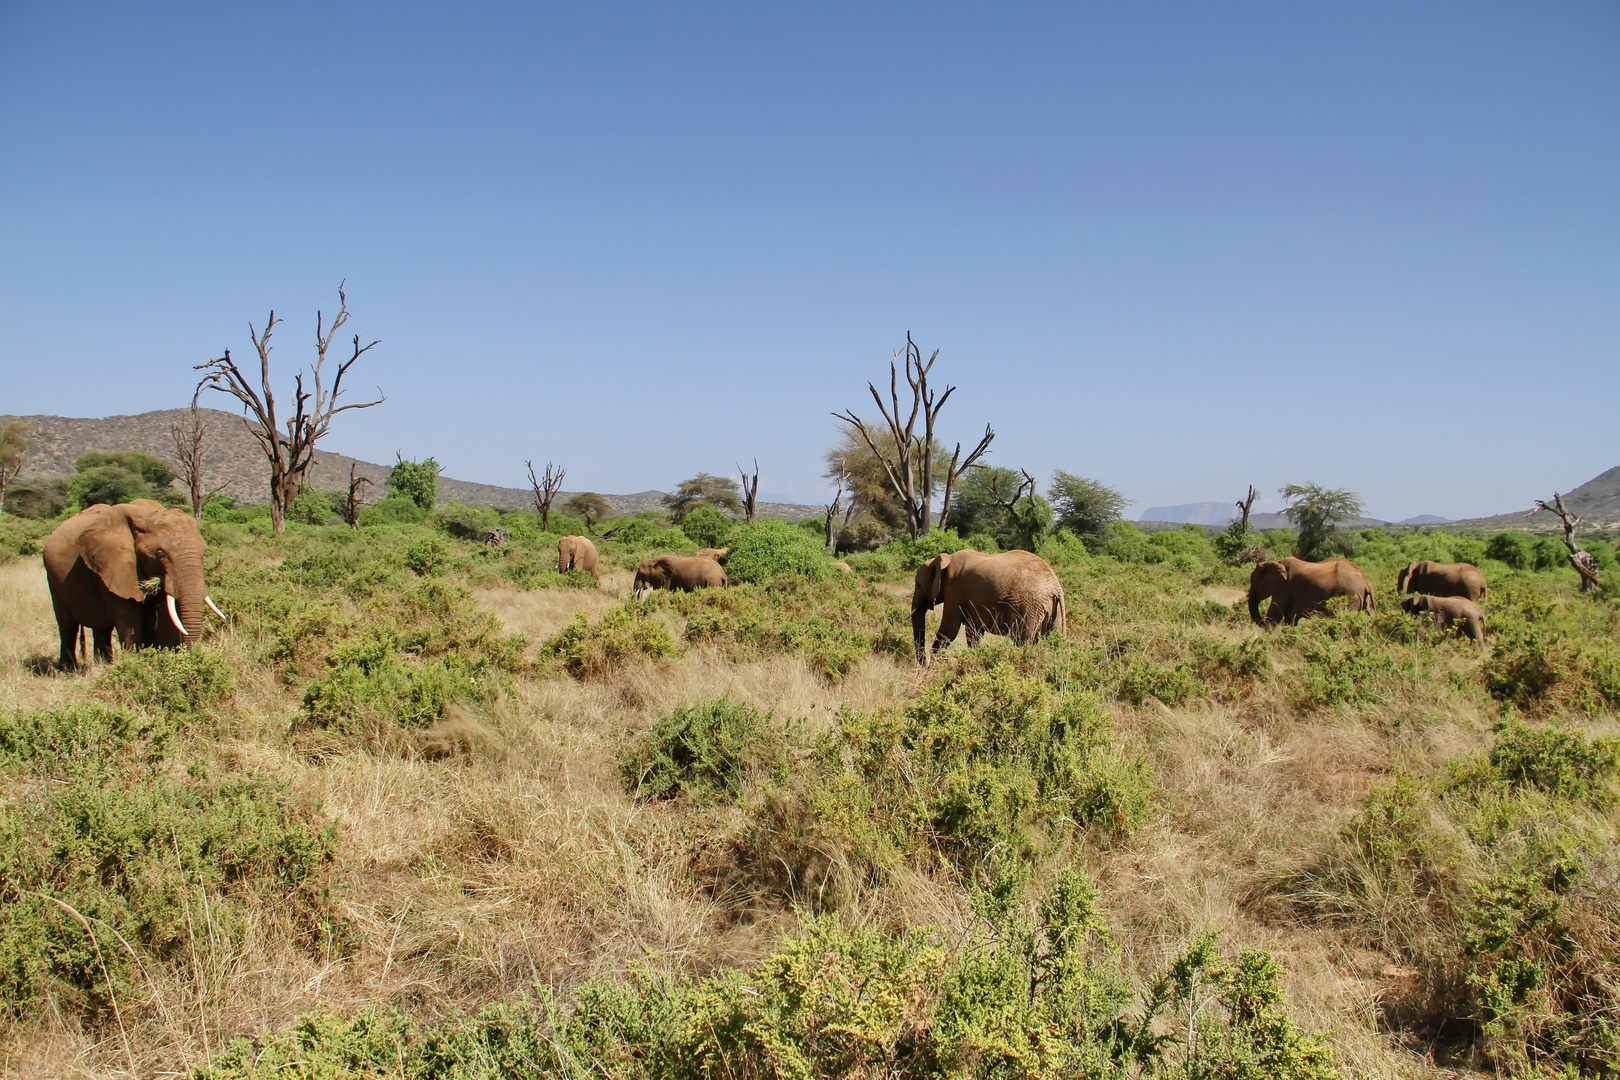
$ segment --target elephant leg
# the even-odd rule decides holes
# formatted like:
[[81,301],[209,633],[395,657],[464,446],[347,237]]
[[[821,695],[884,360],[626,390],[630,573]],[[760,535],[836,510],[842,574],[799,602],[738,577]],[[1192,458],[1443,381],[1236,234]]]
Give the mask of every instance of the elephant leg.
[[59,665],[61,669],[69,671],[76,670],[78,666],[77,653],[78,640],[81,630],[80,626],[75,623],[59,623],[60,642]]
[[954,641],[960,631],[963,621],[963,614],[960,608],[947,605],[942,614],[941,622],[933,643],[932,652],[936,653]]
[[112,643],[113,629],[109,627],[94,627],[92,631],[94,646],[94,654],[97,660],[108,663],[112,662]]
[[966,640],[969,647],[977,647],[982,637],[983,632],[975,620],[970,618],[964,620],[964,628],[966,632]]
[[1287,606],[1281,596],[1272,596],[1265,619],[1265,623],[1268,629],[1273,628],[1284,622]]

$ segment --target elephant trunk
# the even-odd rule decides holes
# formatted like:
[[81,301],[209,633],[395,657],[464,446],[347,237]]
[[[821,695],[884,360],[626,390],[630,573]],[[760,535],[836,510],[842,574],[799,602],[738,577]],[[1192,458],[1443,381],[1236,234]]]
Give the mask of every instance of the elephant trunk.
[[171,619],[177,618],[180,625],[174,631],[181,641],[191,643],[201,634],[207,608],[207,592],[200,555],[193,557],[179,557],[165,567],[164,590],[167,594],[165,601]]
[[1260,610],[1260,601],[1266,597],[1257,589],[1252,586],[1248,594],[1248,607],[1252,621],[1257,625],[1264,625]]
[[913,607],[912,616],[913,632],[917,662],[922,666],[927,666],[927,655],[925,647],[927,608],[919,605]]

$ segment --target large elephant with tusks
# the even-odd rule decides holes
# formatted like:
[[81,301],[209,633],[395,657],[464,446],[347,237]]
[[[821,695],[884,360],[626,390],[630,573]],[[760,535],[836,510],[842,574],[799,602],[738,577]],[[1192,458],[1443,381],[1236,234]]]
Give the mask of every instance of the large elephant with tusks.
[[942,554],[928,561],[916,573],[911,615],[918,663],[926,666],[929,653],[924,649],[927,613],[937,605],[942,606],[941,622],[932,646],[934,653],[954,640],[960,630],[966,626],[969,646],[976,645],[982,633],[1002,634],[1021,646],[1065,627],[1066,610],[1063,588],[1049,564],[1029,551],[1013,551],[992,555],[970,550]]
[[[1323,612],[1327,601],[1336,596],[1346,597],[1351,610],[1374,610],[1373,592],[1366,574],[1355,563],[1345,559],[1331,559],[1320,562],[1309,562],[1292,556],[1280,560],[1259,563],[1252,572],[1248,595],[1249,613],[1256,624],[1271,627],[1280,623],[1295,624],[1303,617]],[[1263,621],[1260,612],[1260,603],[1269,597],[1272,602]]]

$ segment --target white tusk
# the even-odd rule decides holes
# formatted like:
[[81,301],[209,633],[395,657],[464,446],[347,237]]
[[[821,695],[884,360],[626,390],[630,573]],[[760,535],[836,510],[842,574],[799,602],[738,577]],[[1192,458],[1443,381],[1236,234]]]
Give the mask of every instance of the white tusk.
[[212,601],[211,596],[205,595],[205,600],[208,607],[223,621],[229,621],[225,615],[216,604]]
[[171,594],[166,594],[167,606],[167,611],[172,621],[183,637],[190,636],[184,627],[178,615],[175,597]]

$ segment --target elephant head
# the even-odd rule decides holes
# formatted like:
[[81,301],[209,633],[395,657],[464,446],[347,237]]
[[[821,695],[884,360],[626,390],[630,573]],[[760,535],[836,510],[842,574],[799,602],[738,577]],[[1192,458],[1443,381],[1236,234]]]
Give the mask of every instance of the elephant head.
[[1409,614],[1418,614],[1432,610],[1430,603],[1430,597],[1426,595],[1405,596],[1401,601],[1401,608]]
[[1267,561],[1257,564],[1252,572],[1248,594],[1248,605],[1251,618],[1256,625],[1264,625],[1259,609],[1260,602],[1269,597],[1275,597],[1286,590],[1289,578],[1289,569],[1284,563],[1277,561]]
[[[110,593],[134,602],[162,603],[162,617],[156,619],[156,642],[171,645],[192,642],[201,631],[206,607],[222,615],[207,594],[203,571],[205,543],[192,515],[142,498],[123,504],[95,506],[86,512],[90,519],[77,537],[77,550],[84,564],[99,577]],[[160,581],[159,589],[149,597],[141,582]]]
[[670,580],[670,570],[668,562],[660,558],[650,558],[640,563],[635,576],[633,586],[633,594],[639,598],[649,591],[667,588]]
[[1399,571],[1397,579],[1397,593],[1400,594],[1407,592],[1407,584],[1418,568],[1419,563],[1413,562],[1408,565]]
[[943,587],[946,572],[951,564],[952,556],[948,553],[942,553],[922,565],[916,573],[911,612],[914,640],[919,664],[926,664],[925,638],[927,613],[943,600]]

